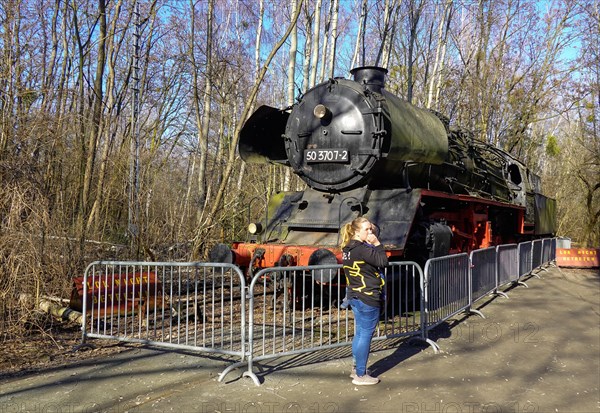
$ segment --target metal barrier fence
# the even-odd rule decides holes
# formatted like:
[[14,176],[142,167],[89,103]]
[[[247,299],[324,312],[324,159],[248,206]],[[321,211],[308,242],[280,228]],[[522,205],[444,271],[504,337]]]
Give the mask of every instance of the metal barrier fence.
[[496,271],[496,247],[490,247],[480,250],[472,251],[470,255],[471,267],[471,274],[470,278],[471,282],[471,303],[474,303],[493,292],[497,288]]
[[[351,309],[340,306],[346,294],[345,277],[341,265],[326,266],[290,267],[275,267],[259,271],[250,282],[248,292],[249,303],[248,328],[248,352],[247,361],[242,360],[226,368],[219,377],[220,382],[231,370],[247,366],[243,376],[252,378],[256,384],[261,383],[253,371],[253,363],[267,359],[351,345],[354,334],[354,318]],[[412,262],[392,263],[384,269],[385,289],[385,302],[382,308],[381,319],[374,334],[373,340],[380,340],[406,336],[420,338],[428,342],[424,337],[424,321],[420,316],[423,274],[419,266]]]
[[424,312],[426,315],[427,328],[430,329],[468,308],[470,304],[470,290],[469,271],[470,263],[469,256],[465,253],[443,257],[435,258],[428,260],[425,266],[425,295]]
[[[341,266],[280,267],[265,269],[255,274],[248,284],[238,267],[227,264],[205,263],[166,263],[99,261],[88,265],[82,281],[82,304],[85,323],[82,329],[82,345],[89,338],[108,339],[146,344],[169,349],[184,349],[204,353],[218,353],[234,356],[235,361],[220,374],[219,381],[235,368],[246,368],[243,374],[259,385],[260,381],[253,371],[255,361],[351,345],[354,334],[353,312],[342,305],[346,292],[344,274]],[[502,294],[498,289],[504,285],[519,282],[534,270],[555,260],[555,239],[536,241],[507,245],[427,260],[424,271],[414,262],[391,263],[384,269],[385,301],[373,340],[408,337],[424,341],[437,352],[440,347],[428,337],[431,330],[461,312],[483,314],[472,307],[474,303],[491,293]]]
[[530,273],[533,269],[532,262],[532,241],[524,242],[518,244],[518,275],[519,279]]
[[542,261],[541,265],[543,266],[548,264],[552,259],[553,261],[552,251],[555,251],[556,239],[543,239],[542,242]]
[[519,277],[519,263],[518,248],[517,244],[510,244],[506,245],[501,245],[496,247],[497,263],[497,285],[500,286],[512,282],[516,282]]
[[424,310],[426,315],[425,339],[429,340],[429,333],[432,329],[461,312],[475,313],[485,317],[480,311],[472,308],[473,304],[492,293],[502,295],[508,298],[507,294],[498,289],[505,285],[518,283],[527,286],[522,282],[522,278],[530,274],[536,269],[542,269],[556,260],[556,239],[544,239],[517,244],[510,244],[473,251],[469,256],[461,254],[431,259],[426,263],[424,272],[426,297]]
[[244,346],[246,342],[245,319],[245,280],[239,268],[228,264],[135,262],[99,261],[88,265],[83,278],[83,309],[84,321],[82,331],[82,345],[89,338],[114,339],[119,341],[149,344],[160,347],[226,354],[244,357]]
[[532,268],[534,269],[542,266],[543,260],[542,253],[543,255],[543,240],[539,239],[541,240],[536,240],[532,241]]

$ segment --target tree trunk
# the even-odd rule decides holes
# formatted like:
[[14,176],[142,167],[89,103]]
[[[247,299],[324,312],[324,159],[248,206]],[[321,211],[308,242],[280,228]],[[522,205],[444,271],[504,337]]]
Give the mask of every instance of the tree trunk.
[[[368,6],[368,0],[363,0],[362,2],[360,20],[357,34],[353,56],[351,66],[353,68],[364,65],[364,37],[366,29],[366,22]],[[363,50],[361,54],[361,44]]]
[[390,41],[391,33],[395,28],[391,26],[391,18],[393,11],[395,7],[395,0],[385,0],[384,4],[383,23],[383,33],[382,33],[380,46],[376,60],[375,65],[376,66],[386,67],[386,63],[383,63],[384,59],[384,55],[388,49],[388,44]]
[[337,28],[338,22],[339,4],[339,0],[332,0],[331,21],[331,40],[329,43],[329,56],[327,61],[328,65],[327,78],[334,78],[335,65],[335,61],[337,41]]
[[79,325],[83,324],[83,314],[68,307],[52,301],[47,299],[41,298],[39,304],[39,309],[51,315],[55,318],[59,320],[67,320]]
[[452,13],[453,0],[448,0],[444,6],[438,28],[436,49],[434,66],[432,76],[431,74],[428,90],[428,94],[426,106],[428,108],[432,108],[434,101],[437,102],[439,95],[441,83],[443,78],[442,73],[444,69],[444,63],[447,39]]
[[[287,78],[287,102],[288,106],[293,106],[295,94],[295,72],[297,48],[298,41],[297,36],[297,25],[293,26],[290,36],[290,45]],[[291,175],[290,168],[286,168],[284,174],[283,191],[289,191],[290,187]],[[291,7],[292,15],[299,13],[301,8],[297,1],[298,0],[292,0]]]
[[332,0],[330,3],[329,11],[327,15],[327,20],[325,26],[323,37],[323,44],[321,50],[321,60],[320,73],[318,78],[316,82],[318,83],[322,82],[325,78],[326,69],[327,65],[327,59],[329,47],[329,43],[331,30],[332,19],[333,13],[334,1]]
[[305,9],[305,20],[304,24],[305,28],[304,56],[302,68],[302,77],[303,81],[301,89],[303,92],[309,89],[310,76],[311,68],[311,59],[313,47],[313,17],[307,7]]
[[413,75],[415,59],[414,57],[415,51],[415,47],[417,40],[417,30],[422,12],[423,4],[420,0],[412,0],[410,1],[409,20],[409,41],[407,61],[407,101],[411,104],[413,97],[413,92],[414,82]]
[[[211,111],[212,73],[212,53],[213,31],[214,0],[208,0],[207,23],[206,46],[206,68],[204,89],[203,96],[203,114],[200,113],[200,104],[198,70],[194,54],[194,20],[193,16],[191,29],[192,33],[191,54],[194,70],[194,106],[196,118],[196,124],[200,132],[198,136],[199,146],[199,151],[198,178],[197,182],[199,203],[203,206],[207,196],[206,189],[206,169],[208,150],[208,140]],[[202,222],[203,208],[199,208],[197,213],[196,226]],[[193,8],[193,0],[190,0],[190,5]],[[192,16],[195,14],[192,8]]]
[[[258,76],[260,68],[260,58],[261,40],[261,36],[263,28],[264,20],[264,0],[259,0],[259,16],[257,24],[257,31],[255,39],[255,49],[254,70],[255,76]],[[240,166],[240,170],[237,184],[236,188],[239,193],[242,189],[244,173],[245,175],[246,163],[241,161]],[[255,104],[253,102],[250,109],[250,113],[254,111]]]
[[315,4],[314,17],[313,21],[312,30],[310,62],[310,76],[307,89],[312,88],[316,83],[319,51],[320,35],[320,21],[322,4],[322,0],[317,0]]
[[[104,139],[99,168],[97,190],[96,196],[88,218],[87,229],[97,230],[98,218],[100,206],[104,201],[104,193],[108,191],[104,186],[107,172],[107,166],[113,142],[113,135],[112,130],[115,126],[104,128]],[[107,98],[106,104],[107,110],[106,116],[110,118],[114,116],[113,109],[116,103],[114,94],[115,82],[115,70],[117,61],[118,51],[121,47],[121,43],[115,45],[116,23],[119,19],[122,2],[123,1],[119,0],[116,4],[114,17],[113,15],[111,19],[112,23],[107,38],[107,49],[111,51],[108,67],[108,76],[106,80]],[[116,121],[113,125],[117,125]]]
[[[295,25],[290,35],[290,45],[288,65],[287,76],[287,104],[291,106],[294,102],[295,86],[295,74],[296,58],[298,41],[297,34],[297,26]],[[293,15],[296,11],[297,5],[297,0],[292,0],[291,5],[291,9]]]
[[102,129],[102,117],[104,98],[104,93],[103,89],[104,79],[104,71],[106,63],[106,51],[107,25],[105,0],[98,0],[100,29],[98,40],[98,55],[96,63],[96,72],[94,82],[94,99],[92,109],[92,115],[87,146],[87,158],[84,176],[84,183],[82,197],[82,208],[84,219],[89,210],[89,203],[91,188],[95,166],[96,154],[99,137]]

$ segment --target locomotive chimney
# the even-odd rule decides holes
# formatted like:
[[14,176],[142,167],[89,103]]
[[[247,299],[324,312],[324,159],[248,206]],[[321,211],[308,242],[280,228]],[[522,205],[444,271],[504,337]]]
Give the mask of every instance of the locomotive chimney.
[[381,93],[381,91],[384,87],[385,83],[385,76],[387,73],[387,69],[379,67],[373,66],[367,66],[363,67],[358,67],[351,70],[350,72],[354,77],[354,81],[363,84],[369,90],[374,92]]

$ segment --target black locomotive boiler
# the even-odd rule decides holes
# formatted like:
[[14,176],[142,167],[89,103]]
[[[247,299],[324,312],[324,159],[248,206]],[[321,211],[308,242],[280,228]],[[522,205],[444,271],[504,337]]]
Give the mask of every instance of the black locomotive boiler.
[[277,193],[271,197],[262,220],[249,225],[249,239],[245,242],[235,242],[232,246],[218,245],[211,251],[211,261],[235,263],[251,275],[258,269],[277,266],[329,264],[340,262],[339,227],[359,215],[364,215],[379,228],[379,238],[391,260],[411,260],[423,264],[428,258],[555,234],[555,201],[541,194],[540,179],[521,162],[502,150],[473,138],[472,134],[450,127],[447,121],[433,112],[416,107],[384,90],[386,70],[378,67],[360,67],[352,70],[353,80],[337,78],[319,84],[305,93],[290,110],[261,106],[245,123],[240,135],[239,154],[248,163],[275,163],[290,167],[308,186],[306,190]]

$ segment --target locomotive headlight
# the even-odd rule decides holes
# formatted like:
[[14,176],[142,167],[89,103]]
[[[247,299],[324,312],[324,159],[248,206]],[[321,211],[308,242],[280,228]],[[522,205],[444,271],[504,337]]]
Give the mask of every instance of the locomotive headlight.
[[259,223],[250,223],[248,226],[248,232],[253,235],[259,234],[261,233],[263,229],[261,224]]
[[330,111],[326,106],[322,104],[317,104],[319,105],[316,105],[313,111],[314,116],[319,119],[323,119],[329,116],[331,112]]

